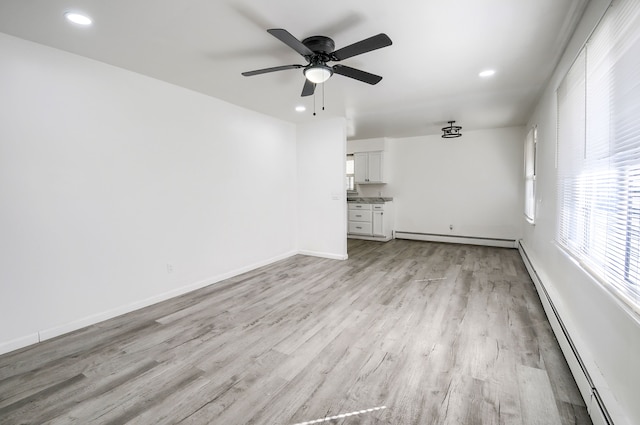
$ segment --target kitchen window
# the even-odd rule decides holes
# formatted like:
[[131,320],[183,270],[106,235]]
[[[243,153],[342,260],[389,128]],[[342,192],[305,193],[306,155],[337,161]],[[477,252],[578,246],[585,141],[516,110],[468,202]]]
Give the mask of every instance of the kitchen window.
[[351,154],[346,156],[346,191],[355,191],[355,161],[354,156],[355,155]]

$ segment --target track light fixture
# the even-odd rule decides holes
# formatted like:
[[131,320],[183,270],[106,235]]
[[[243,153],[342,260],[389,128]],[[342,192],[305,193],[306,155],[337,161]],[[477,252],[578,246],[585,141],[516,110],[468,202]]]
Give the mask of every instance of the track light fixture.
[[459,126],[454,126],[455,121],[447,121],[450,125],[447,127],[443,127],[442,129],[443,133],[442,138],[455,138],[460,137],[463,135],[459,131],[463,128]]

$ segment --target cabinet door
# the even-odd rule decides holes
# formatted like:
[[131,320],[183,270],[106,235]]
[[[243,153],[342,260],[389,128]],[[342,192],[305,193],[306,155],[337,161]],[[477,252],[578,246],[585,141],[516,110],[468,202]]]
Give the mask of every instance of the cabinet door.
[[368,153],[354,153],[354,161],[355,183],[364,183],[368,182],[367,178],[368,168]]
[[384,212],[382,211],[373,211],[372,230],[373,235],[376,236],[385,236],[384,231],[384,215],[383,217]]
[[382,183],[383,181],[382,165],[383,161],[383,152],[370,152],[368,155],[368,164],[367,166],[368,174],[367,178],[369,183],[376,182]]

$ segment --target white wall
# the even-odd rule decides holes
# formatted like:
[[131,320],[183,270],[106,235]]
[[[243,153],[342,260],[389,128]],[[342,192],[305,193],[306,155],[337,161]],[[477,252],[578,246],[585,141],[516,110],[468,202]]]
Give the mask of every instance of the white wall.
[[[0,352],[8,351],[224,278],[297,252],[297,157],[296,126],[163,82],[0,33]],[[336,162],[344,159],[344,145],[318,151],[322,159],[340,149]],[[322,251],[341,252],[337,247],[319,246]],[[303,142],[318,143],[310,136]],[[334,170],[330,166],[318,178]],[[173,272],[168,274],[167,264],[173,265]],[[337,226],[333,216],[328,226]],[[331,195],[322,192],[323,200]]]
[[393,196],[395,206],[395,231],[516,240],[521,237],[522,195],[522,175],[524,128],[518,127],[477,131],[463,131],[463,136],[455,139],[444,139],[437,135],[395,139],[389,141],[385,160],[389,162],[387,184],[384,188],[384,196]]
[[348,140],[347,143],[346,154],[353,154],[359,152],[384,151],[388,148],[387,147],[388,139],[384,138],[376,138],[372,139],[364,139]]
[[555,91],[588,35],[602,15],[608,4],[608,0],[597,0],[590,3],[569,47],[565,53],[529,124],[538,126],[537,221],[535,227],[523,221],[523,243],[580,353],[616,424],[640,424],[640,361],[640,318],[627,311],[600,286],[559,250],[554,244],[556,224],[556,171],[555,166],[556,144],[556,100]]
[[297,133],[298,201],[299,236],[298,245],[300,253],[337,259],[347,259],[346,235],[347,231],[345,188],[346,120],[341,117],[298,125]]

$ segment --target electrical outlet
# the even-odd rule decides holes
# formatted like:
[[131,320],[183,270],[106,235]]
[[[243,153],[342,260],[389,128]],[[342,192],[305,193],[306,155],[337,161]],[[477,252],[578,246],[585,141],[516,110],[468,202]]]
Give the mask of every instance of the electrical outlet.
[[169,274],[173,273],[174,269],[174,266],[172,264],[168,263],[166,265],[167,273]]

